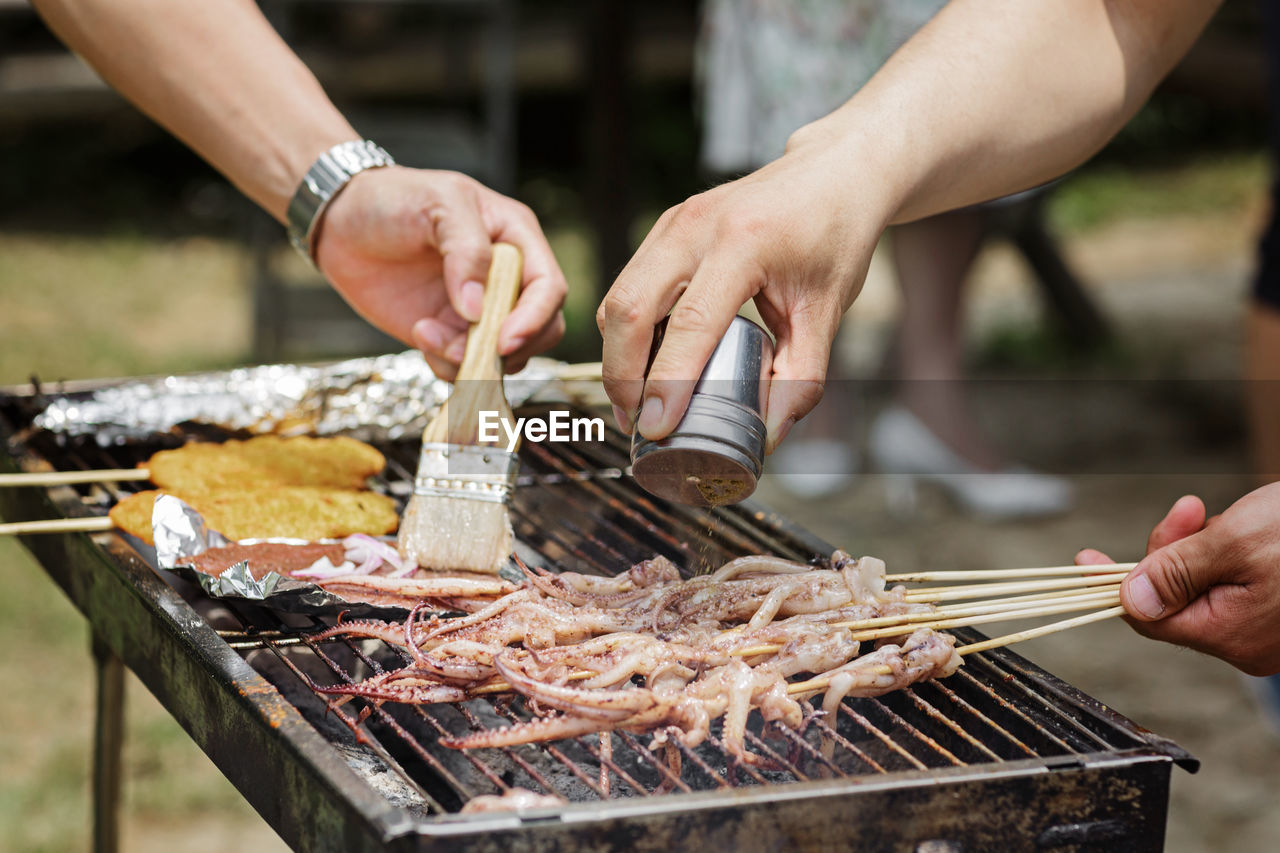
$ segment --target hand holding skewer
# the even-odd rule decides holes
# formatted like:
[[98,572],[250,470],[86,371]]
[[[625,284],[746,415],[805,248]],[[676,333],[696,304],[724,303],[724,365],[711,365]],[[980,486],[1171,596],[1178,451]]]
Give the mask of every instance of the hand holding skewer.
[[[1251,675],[1272,675],[1280,670],[1280,482],[1260,488],[1240,499],[1220,515],[1207,519],[1203,501],[1191,495],[1179,499],[1153,530],[1148,541],[1146,558],[1137,565],[1121,585],[1121,599],[1134,630],[1148,637],[1192,648],[1216,656]],[[1088,565],[1110,563],[1108,556],[1088,548],[1077,555],[1077,564]]]

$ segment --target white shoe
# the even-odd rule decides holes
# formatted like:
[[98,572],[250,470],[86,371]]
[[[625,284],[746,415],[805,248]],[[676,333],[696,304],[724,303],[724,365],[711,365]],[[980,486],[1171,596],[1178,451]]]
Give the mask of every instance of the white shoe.
[[766,463],[766,471],[772,475],[778,486],[793,496],[804,499],[814,499],[832,496],[844,490],[852,481],[858,467],[857,458],[852,448],[845,442],[833,439],[801,439],[783,443]]
[[954,452],[915,416],[905,409],[895,406],[884,411],[873,423],[869,438],[868,450],[872,463],[887,479],[889,505],[893,511],[908,513],[914,511],[916,482],[920,480],[934,483],[942,488],[964,509],[991,519],[1024,518],[1059,514],[1069,510],[1073,503],[1073,487],[1065,479],[1036,472],[1021,466],[1014,466],[993,472],[983,471]]

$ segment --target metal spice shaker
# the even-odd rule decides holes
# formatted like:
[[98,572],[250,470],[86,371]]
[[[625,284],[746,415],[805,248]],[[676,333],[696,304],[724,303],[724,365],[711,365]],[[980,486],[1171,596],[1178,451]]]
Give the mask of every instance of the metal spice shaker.
[[[760,326],[740,316],[735,318],[709,359],[694,390],[687,410],[672,434],[654,442],[634,432],[631,449],[632,471],[637,482],[650,493],[665,499],[689,505],[712,506],[736,503],[753,494],[762,471],[766,434],[763,412],[767,398],[774,349],[772,340]],[[652,350],[656,353],[665,331],[665,323],[659,327]]]

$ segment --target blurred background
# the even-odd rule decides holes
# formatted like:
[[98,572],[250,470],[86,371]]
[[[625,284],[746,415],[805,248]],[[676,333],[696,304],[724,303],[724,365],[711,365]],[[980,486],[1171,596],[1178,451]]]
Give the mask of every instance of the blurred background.
[[[963,349],[973,418],[1001,454],[1064,477],[1076,491],[1069,511],[1036,519],[978,518],[945,492],[923,489],[910,503],[893,499],[893,482],[864,461],[872,416],[893,394],[885,365],[895,344],[901,301],[887,252],[880,252],[837,348],[838,379],[826,405],[842,424],[852,474],[819,495],[767,474],[756,496],[840,547],[885,558],[893,570],[1056,565],[1090,545],[1122,561],[1140,557],[1150,528],[1181,493],[1197,493],[1215,513],[1252,487],[1244,417],[1243,326],[1259,236],[1269,213],[1267,60],[1257,3],[1229,0],[1205,36],[1113,144],[1042,197],[988,221],[963,305]],[[54,40],[25,2],[0,2],[0,357],[0,385],[212,369],[266,361],[328,358],[398,349],[356,318],[287,247],[281,229],[187,150],[118,97]],[[566,340],[553,355],[573,361],[599,358],[594,307],[660,211],[717,180],[699,165],[702,129],[696,75],[698,4],[668,0],[594,2],[475,0],[331,2],[277,1],[260,5],[359,129],[411,165],[460,169],[534,207],[571,283]],[[1280,740],[1263,718],[1247,682],[1223,663],[1142,639],[1117,621],[1025,644],[1028,658],[1196,754],[1205,764],[1196,777],[1175,769],[1169,850],[1263,850],[1280,848]],[[16,541],[0,541],[0,648],[0,683],[30,678],[29,657],[49,661],[39,689],[0,696],[0,835],[20,850],[67,850],[87,847],[92,673],[86,624]],[[139,683],[129,682],[124,850],[278,849],[282,845]]]

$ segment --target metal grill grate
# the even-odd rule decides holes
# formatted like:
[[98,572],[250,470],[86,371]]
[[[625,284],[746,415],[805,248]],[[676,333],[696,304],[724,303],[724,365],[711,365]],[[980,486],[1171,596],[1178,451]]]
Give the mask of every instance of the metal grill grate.
[[[1190,761],[1177,747],[1145,732],[1005,650],[973,655],[952,678],[917,685],[877,699],[847,699],[834,716],[810,712],[803,733],[754,718],[747,734],[747,747],[769,760],[767,768],[738,764],[723,749],[716,724],[708,741],[694,750],[677,743],[652,752],[645,737],[622,732],[519,747],[457,751],[438,746],[439,738],[531,718],[521,698],[474,699],[462,705],[408,706],[337,700],[314,692],[307,684],[352,682],[408,663],[407,654],[374,641],[332,640],[317,644],[307,636],[332,621],[288,615],[241,603],[208,601],[199,590],[169,579],[253,668],[261,674],[392,801],[426,820],[452,815],[472,798],[520,787],[561,797],[569,803],[663,797],[674,799],[701,791],[811,784],[835,779],[890,780],[938,773],[949,768],[995,772],[1031,761],[1048,766],[1080,765],[1082,758],[1138,750]],[[829,547],[767,511],[748,505],[708,511],[668,504],[645,494],[630,480],[607,473],[628,463],[625,438],[612,432],[605,443],[585,445],[526,445],[512,515],[520,555],[528,564],[611,576],[659,552],[692,575],[744,554],[770,553],[796,560],[822,560]],[[101,448],[90,442],[61,443],[46,435],[18,433],[23,421],[10,399],[8,431],[19,436],[22,451],[62,469],[128,467],[146,459],[159,445]],[[67,514],[102,513],[131,486],[115,484],[63,489],[59,505]],[[404,499],[418,454],[411,444],[382,447],[390,464],[378,488]]]

